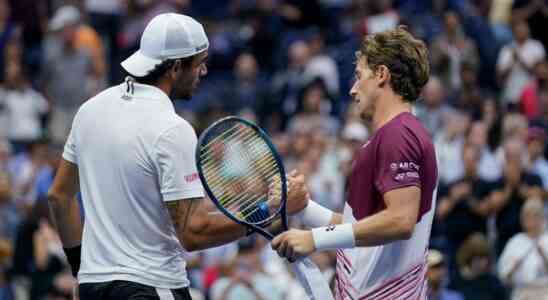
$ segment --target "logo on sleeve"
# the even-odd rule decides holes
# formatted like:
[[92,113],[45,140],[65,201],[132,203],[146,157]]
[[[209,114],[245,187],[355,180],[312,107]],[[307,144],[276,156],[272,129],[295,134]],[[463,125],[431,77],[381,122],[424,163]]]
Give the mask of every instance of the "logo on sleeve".
[[194,173],[189,175],[184,176],[185,181],[188,183],[192,182],[198,179],[198,173]]
[[395,172],[394,179],[394,180],[398,181],[402,181],[408,179],[413,179],[420,178],[420,174],[419,173],[420,167],[418,164],[411,162],[392,162],[390,165],[390,169],[394,174]]

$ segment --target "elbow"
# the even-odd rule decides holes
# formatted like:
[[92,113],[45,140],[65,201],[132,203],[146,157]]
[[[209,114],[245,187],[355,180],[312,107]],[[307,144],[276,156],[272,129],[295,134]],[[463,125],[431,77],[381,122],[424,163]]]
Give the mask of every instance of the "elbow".
[[184,249],[189,252],[193,252],[195,251],[202,250],[202,249],[199,244],[194,241],[194,239],[189,237],[185,235],[183,238],[183,241]]
[[181,240],[184,246],[185,250],[191,252],[201,250],[208,248],[208,244],[204,234],[206,231],[208,224],[207,218],[194,218],[190,220],[188,225],[181,235]]

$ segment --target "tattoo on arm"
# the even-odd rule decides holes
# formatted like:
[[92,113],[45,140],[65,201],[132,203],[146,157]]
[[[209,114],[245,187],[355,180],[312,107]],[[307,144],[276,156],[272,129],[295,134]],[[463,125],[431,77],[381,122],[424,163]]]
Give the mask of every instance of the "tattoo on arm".
[[166,203],[167,208],[176,231],[181,233],[185,231],[191,217],[194,213],[201,202],[202,198],[190,198],[192,199],[187,199],[175,201],[170,201]]

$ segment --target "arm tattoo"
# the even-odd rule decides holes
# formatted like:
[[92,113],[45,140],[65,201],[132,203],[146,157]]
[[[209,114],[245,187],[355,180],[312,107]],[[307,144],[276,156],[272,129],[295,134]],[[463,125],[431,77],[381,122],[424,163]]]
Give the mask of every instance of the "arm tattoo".
[[[167,207],[172,221],[175,228],[177,232],[184,232],[188,224],[190,218],[194,213],[199,205],[201,198],[193,198],[189,199],[182,200],[165,202]],[[187,209],[179,209],[182,204]]]

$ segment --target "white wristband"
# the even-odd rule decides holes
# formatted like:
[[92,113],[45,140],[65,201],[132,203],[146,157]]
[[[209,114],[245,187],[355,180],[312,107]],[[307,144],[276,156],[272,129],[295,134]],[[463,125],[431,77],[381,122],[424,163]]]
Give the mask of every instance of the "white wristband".
[[354,235],[353,226],[351,223],[347,223],[343,224],[335,225],[331,225],[324,227],[316,228],[312,229],[312,233],[316,251],[329,250],[344,248],[351,248],[355,247],[355,239]]
[[330,224],[333,215],[332,211],[309,199],[307,206],[300,212],[296,215],[302,222],[306,227],[311,228],[326,226]]

